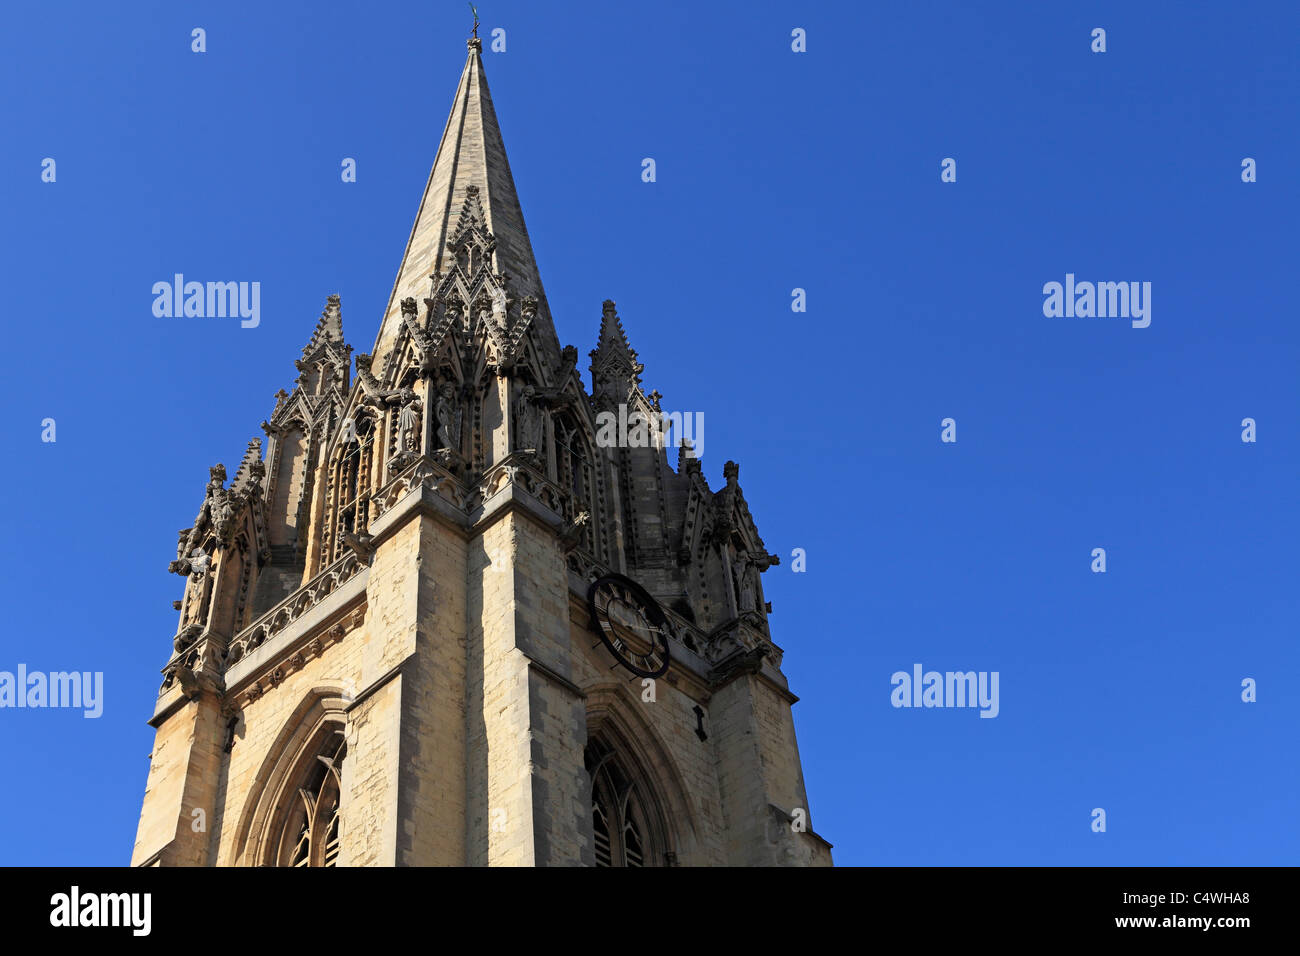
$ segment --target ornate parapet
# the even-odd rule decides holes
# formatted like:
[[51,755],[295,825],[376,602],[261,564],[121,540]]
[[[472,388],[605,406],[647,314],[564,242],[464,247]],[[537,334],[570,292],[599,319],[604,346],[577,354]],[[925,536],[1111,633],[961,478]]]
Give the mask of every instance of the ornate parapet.
[[461,511],[465,511],[469,503],[467,494],[449,466],[432,456],[417,456],[409,461],[406,466],[371,496],[371,523],[390,511],[411,492],[426,489],[440,496]]
[[527,452],[513,452],[485,471],[476,486],[476,504],[483,505],[509,485],[513,485],[527,494],[558,516],[571,519],[577,516],[569,515],[570,495],[554,482],[545,477],[539,469],[539,462],[534,454]]
[[272,667],[266,668],[251,681],[241,681],[241,685],[230,698],[226,706],[232,715],[280,684],[284,679],[304,666],[310,661],[323,655],[326,649],[342,640],[346,635],[364,622],[366,608],[358,607],[330,626],[322,629],[297,649],[287,654]]
[[311,611],[367,567],[356,554],[349,553],[317,575],[305,585],[265,613],[232,640],[228,657],[225,662],[227,668],[235,664],[288,628],[292,623]]

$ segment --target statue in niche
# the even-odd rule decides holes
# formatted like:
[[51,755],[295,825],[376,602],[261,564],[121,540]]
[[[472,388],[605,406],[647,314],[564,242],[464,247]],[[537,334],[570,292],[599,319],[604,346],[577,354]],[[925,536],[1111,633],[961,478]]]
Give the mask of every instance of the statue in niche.
[[753,566],[747,551],[742,549],[737,553],[732,565],[732,570],[735,583],[738,609],[740,613],[756,611],[756,583],[753,577]]
[[508,298],[504,288],[496,288],[491,292],[492,314],[497,326],[504,330],[508,323]]
[[422,426],[422,402],[411,388],[403,388],[396,392],[391,399],[400,404],[397,433],[397,454],[418,453],[420,449]]
[[[573,404],[575,400],[573,395],[564,392],[565,381],[561,380],[559,384],[546,388],[529,384],[522,386],[516,405],[516,450],[540,454],[544,436],[544,410],[561,410]],[[576,361],[576,348],[572,352],[572,359]]]
[[535,453],[540,452],[542,424],[540,403],[536,400],[537,390],[531,385],[525,385],[521,391],[517,404],[517,440],[518,450]]
[[234,511],[229,491],[224,488],[226,472],[223,464],[217,464],[210,469],[210,479],[205,492],[205,497],[192,527],[179,543],[176,560],[170,563],[169,572],[189,575],[191,562],[189,556],[202,550],[198,547],[207,533],[213,530],[220,542],[224,542],[228,536],[233,524]]
[[435,411],[438,423],[437,436],[441,447],[459,453],[460,448],[462,411],[456,399],[456,387],[452,382],[446,382],[440,386]]
[[765,552],[753,555],[743,547],[736,551],[732,563],[732,572],[734,580],[738,611],[742,613],[759,613],[758,600],[760,585],[759,574],[767,568],[780,563],[779,557]]

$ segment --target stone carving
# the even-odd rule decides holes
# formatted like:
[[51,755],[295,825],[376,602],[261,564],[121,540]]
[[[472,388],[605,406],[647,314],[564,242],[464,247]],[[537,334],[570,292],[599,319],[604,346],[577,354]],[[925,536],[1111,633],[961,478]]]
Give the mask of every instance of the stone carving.
[[535,468],[520,467],[518,457],[512,455],[483,474],[478,483],[476,490],[475,504],[483,504],[507,485],[514,484],[560,516],[564,512],[564,504],[567,498],[566,493],[556,484],[539,474]]
[[203,628],[201,624],[193,623],[182,628],[174,638],[173,643],[174,653],[181,654],[193,646],[202,632]]
[[441,447],[460,453],[462,409],[456,399],[456,389],[453,383],[446,382],[439,389],[435,411],[438,423],[437,436]]
[[233,664],[275,636],[292,622],[316,606],[329,595],[368,566],[354,554],[346,555],[260,617],[257,621],[238,634],[232,642],[227,664]]
[[536,398],[537,390],[531,385],[525,385],[522,390],[516,404],[517,426],[516,440],[518,450],[536,453],[540,452],[542,435],[542,417],[540,404]]
[[407,297],[400,302],[403,325],[420,353],[422,360],[428,361],[435,342],[419,327],[417,306],[414,297]]
[[504,287],[497,287],[490,291],[492,317],[500,329],[504,331],[508,324],[508,312],[509,300]]
[[756,583],[753,576],[752,565],[748,558],[748,553],[742,549],[737,555],[732,567],[737,597],[737,607],[741,613],[756,611]]
[[405,471],[398,471],[395,477],[377,491],[372,497],[372,520],[377,520],[413,490],[426,488],[437,493],[445,500],[464,511],[466,504],[466,493],[448,466],[434,458],[420,457]]
[[396,447],[393,455],[389,460],[387,466],[389,474],[396,474],[406,467],[420,455],[423,442],[423,402],[411,388],[402,388],[386,394],[385,399],[389,404],[400,407],[397,418]]
[[324,628],[299,651],[276,663],[268,662],[259,669],[259,676],[246,686],[232,695],[231,703],[234,708],[242,708],[259,699],[304,665],[310,659],[319,657],[331,646],[340,641],[349,633],[363,624],[367,611],[366,605],[362,604],[349,612],[331,626]]
[[185,560],[189,569],[183,598],[181,604],[183,611],[180,631],[175,642],[175,649],[178,653],[183,649],[180,636],[195,626],[201,631],[207,608],[203,599],[205,579],[211,566],[211,557],[200,547],[196,547]]
[[240,716],[233,714],[226,715],[223,710],[223,715],[227,717],[227,721],[223,743],[223,753],[231,753],[235,742],[236,730],[240,721]]
[[765,552],[753,556],[748,550],[741,548],[736,553],[732,563],[732,570],[739,613],[759,613],[758,596],[760,587],[758,574],[772,566],[781,564],[779,557]]
[[566,355],[561,366],[562,376],[556,386],[548,388],[527,384],[522,387],[516,402],[516,451],[540,453],[543,437],[544,411],[559,410],[574,404],[574,396],[563,391],[573,367],[569,362],[571,358],[576,363],[576,348],[571,355]]
[[390,393],[386,393],[372,372],[372,355],[365,353],[358,353],[355,360],[358,376],[358,380],[362,387],[361,403],[379,407],[383,407]]
[[226,472],[223,464],[217,464],[210,469],[210,478],[203,502],[192,526],[183,536],[178,547],[176,560],[169,564],[169,573],[190,574],[190,556],[198,549],[207,533],[214,533],[220,543],[226,543],[233,526],[234,510],[230,494],[225,488]]
[[560,536],[560,541],[563,552],[567,553],[575,549],[581,540],[585,529],[590,523],[591,513],[585,510],[578,513],[563,529]]
[[412,389],[404,388],[390,394],[390,401],[401,406],[398,418],[397,445],[398,452],[419,453],[420,449],[422,425],[421,413],[423,405],[420,399]]

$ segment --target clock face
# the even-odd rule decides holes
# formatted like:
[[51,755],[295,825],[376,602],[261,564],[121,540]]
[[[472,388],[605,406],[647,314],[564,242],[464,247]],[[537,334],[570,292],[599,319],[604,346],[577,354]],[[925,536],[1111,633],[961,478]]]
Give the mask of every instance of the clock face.
[[620,575],[607,575],[594,582],[589,589],[588,602],[592,622],[603,642],[621,665],[636,675],[646,678],[656,678],[666,673],[669,663],[669,652],[665,628],[666,618],[658,604],[646,591],[634,582]]

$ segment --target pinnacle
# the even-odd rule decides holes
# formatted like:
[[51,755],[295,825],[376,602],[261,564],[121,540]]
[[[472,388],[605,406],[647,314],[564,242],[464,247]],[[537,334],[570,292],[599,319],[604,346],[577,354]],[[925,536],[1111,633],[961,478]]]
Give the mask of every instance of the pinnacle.
[[606,299],[602,305],[602,316],[598,342],[598,350],[616,349],[630,355],[634,361],[637,353],[630,346],[616,309],[615,301]]
[[602,316],[597,348],[591,351],[593,383],[602,378],[622,380],[630,385],[640,386],[640,375],[644,368],[637,360],[637,352],[630,347],[613,300],[605,300],[602,309]]
[[233,491],[244,492],[260,481],[265,468],[262,462],[262,444],[260,438],[255,438],[249,441],[245,452],[231,485]]
[[326,307],[323,311],[307,344],[302,350],[302,354],[305,359],[327,341],[342,345],[344,341],[341,323],[340,297],[336,294],[332,294],[327,299]]

